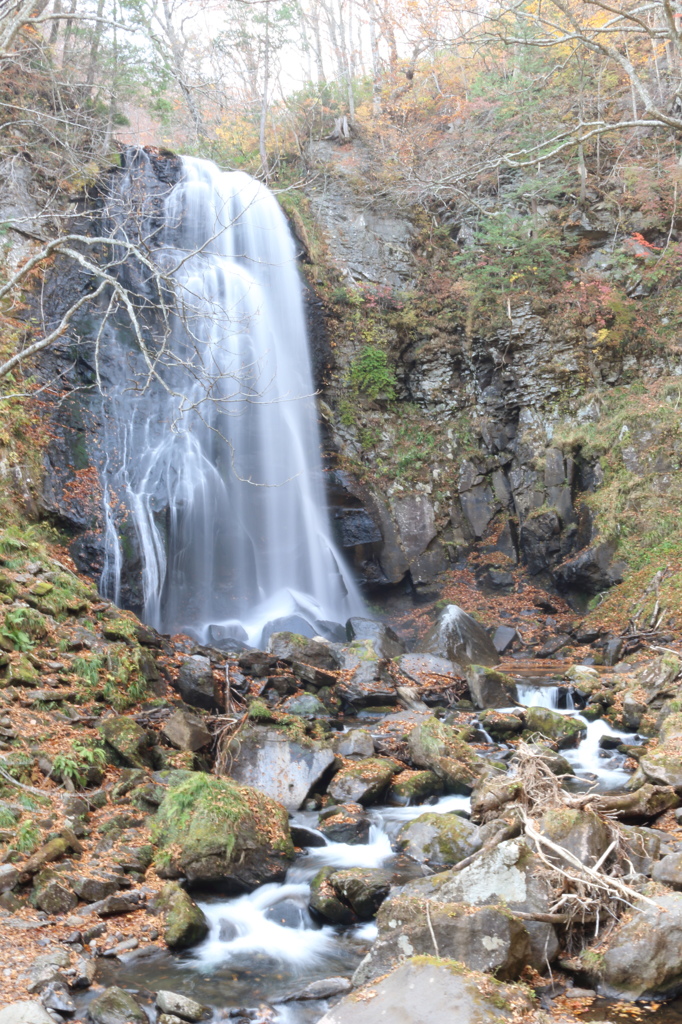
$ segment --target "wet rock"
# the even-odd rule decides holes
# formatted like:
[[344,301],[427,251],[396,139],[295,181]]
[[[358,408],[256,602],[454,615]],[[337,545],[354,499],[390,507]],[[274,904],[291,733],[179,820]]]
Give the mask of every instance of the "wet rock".
[[268,641],[267,648],[268,652],[277,658],[290,663],[295,662],[302,662],[317,668],[334,671],[340,667],[338,658],[332,646],[299,634],[288,632],[279,632],[271,635]]
[[348,620],[346,624],[347,637],[349,641],[370,641],[373,648],[378,658],[390,659],[406,653],[406,646],[392,629],[383,623],[360,617],[355,617]]
[[495,974],[498,979],[509,980],[516,979],[531,959],[530,942],[525,926],[506,910],[490,906],[473,908],[465,903],[441,903],[417,899],[403,891],[382,904],[377,916],[378,936],[371,949],[354,974],[354,986],[362,985],[384,974],[404,957],[434,954],[434,935],[440,957],[451,958],[474,970]]
[[370,827],[370,821],[361,805],[352,803],[329,809],[320,817],[319,830],[330,841],[353,845],[364,844],[368,842]]
[[480,724],[494,740],[504,741],[521,732],[524,727],[526,717],[522,714],[504,714],[494,709],[489,709],[482,712],[478,717]]
[[284,998],[281,1002],[312,1000],[326,1000],[338,995],[346,994],[351,990],[352,984],[349,979],[342,977],[332,977],[311,982],[304,988]]
[[324,847],[326,844],[325,839],[314,830],[302,825],[296,825],[293,821],[290,824],[290,831],[293,843],[297,847],[309,848]]
[[71,997],[67,987],[64,983],[56,982],[52,982],[43,989],[41,996],[41,1002],[47,1009],[55,1011],[61,1015],[69,1017],[76,1015],[76,1006]]
[[168,792],[157,812],[155,825],[160,853],[156,858],[157,872],[168,878],[186,877],[190,884],[214,883],[229,891],[248,890],[264,883],[281,879],[294,855],[286,809],[254,788],[236,784],[233,780],[192,772],[190,778]]
[[122,716],[105,720],[100,727],[100,732],[108,747],[114,751],[124,766],[135,768],[144,768],[149,751],[149,742],[146,732],[130,717]]
[[342,734],[334,741],[334,749],[340,757],[359,757],[363,758],[372,757],[375,751],[375,746],[373,738],[368,730],[360,728],[356,728]]
[[351,868],[333,871],[328,877],[328,881],[341,901],[349,905],[356,916],[360,920],[368,920],[374,917],[378,909],[390,892],[390,873],[377,868]]
[[55,1024],[54,1020],[40,1002],[26,1000],[9,1003],[0,1010],[0,1024]]
[[205,1008],[197,1002],[186,996],[166,990],[159,990],[156,995],[155,1004],[162,1013],[171,1014],[194,1024],[202,1019],[205,1014]]
[[[583,863],[590,865],[595,864],[611,843],[611,833],[601,817],[589,808],[579,809],[563,807],[546,811],[540,820],[539,827],[540,832],[575,856]],[[552,851],[545,851],[545,855],[552,859]]]
[[437,869],[454,865],[479,849],[482,845],[478,827],[466,819],[455,814],[427,813],[404,825],[398,834],[396,841],[398,851],[421,863]]
[[445,658],[453,662],[462,670],[473,664],[491,667],[499,663],[500,658],[486,630],[473,618],[456,605],[446,605],[439,614],[437,620],[420,645],[421,651]]
[[472,665],[467,669],[466,676],[472,699],[476,708],[480,709],[493,708],[506,708],[518,701],[516,685],[511,677],[493,669],[478,665]]
[[212,735],[209,731],[200,717],[179,709],[164,724],[161,731],[163,737],[176,749],[195,752],[208,745],[212,739]]
[[214,683],[210,659],[201,655],[193,655],[181,663],[176,680],[172,684],[180,694],[184,702],[191,706],[211,711],[222,710],[221,703],[217,698],[214,688]]
[[156,898],[154,904],[155,909],[161,914],[163,920],[162,931],[164,940],[171,949],[186,949],[201,942],[208,935],[209,927],[203,912],[180,885],[170,881],[163,888]]
[[116,986],[112,986],[88,1004],[88,1015],[93,1024],[147,1024],[147,1017],[140,1005],[124,990]]
[[301,732],[301,743],[289,738],[286,733],[270,725],[250,724],[244,727],[228,748],[232,758],[230,773],[232,778],[245,785],[251,786],[275,800],[289,810],[296,810],[301,807],[311,789],[331,767],[335,759],[334,751],[316,741],[307,741]]
[[538,733],[556,742],[560,750],[561,749],[577,746],[587,730],[585,723],[559,714],[549,709],[540,707],[529,707],[526,712],[526,721],[525,726],[527,734],[531,736]]
[[487,976],[464,971],[461,963],[435,957],[430,954],[405,961],[384,978],[372,984],[371,995],[361,990],[346,997],[320,1020],[319,1024],[417,1024],[453,1021],[462,1024],[496,1024],[508,1018],[519,1019],[533,1007],[526,989],[503,984]]
[[345,925],[352,924],[356,920],[355,915],[350,906],[341,900],[329,881],[329,877],[335,870],[331,867],[327,867],[318,872],[310,882],[310,898],[309,905],[311,910],[325,921],[334,924]]
[[304,906],[298,901],[294,899],[282,899],[265,911],[264,916],[267,920],[272,921],[284,927],[288,927],[294,929],[300,929],[309,925],[309,919]]
[[434,772],[428,770],[416,771],[406,770],[392,778],[387,801],[391,804],[400,806],[421,804],[431,796],[441,795],[443,789],[443,783]]
[[678,992],[680,984],[680,949],[682,945],[682,895],[677,893],[655,897],[653,905],[640,901],[636,903],[630,919],[620,924],[607,940],[607,948],[600,961],[598,993],[614,998],[633,1001],[640,998],[665,998]]
[[332,798],[340,803],[359,803],[365,805],[378,802],[388,787],[396,770],[396,766],[393,762],[379,758],[367,758],[353,765],[344,767],[333,778],[328,788],[328,793]]
[[443,782],[447,791],[455,793],[469,793],[486,764],[464,741],[459,738],[456,731],[439,720],[432,715],[409,732],[408,748],[411,761],[417,766],[427,768],[434,772]]
[[502,654],[509,650],[518,638],[518,634],[516,629],[508,626],[499,626],[496,630],[492,638],[493,645],[498,653]]

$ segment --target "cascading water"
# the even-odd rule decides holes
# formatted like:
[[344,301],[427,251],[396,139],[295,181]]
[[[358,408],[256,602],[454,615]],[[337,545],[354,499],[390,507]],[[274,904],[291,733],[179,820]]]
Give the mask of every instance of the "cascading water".
[[[293,239],[275,197],[262,185],[242,172],[223,173],[210,161],[184,157],[181,178],[169,191],[162,208],[165,226],[152,250],[153,263],[165,271],[176,295],[165,336],[150,352],[154,372],[131,341],[129,328],[103,332],[107,351],[108,453],[102,471],[105,500],[105,561],[101,588],[115,600],[121,593],[121,522],[131,516],[141,558],[143,618],[159,630],[188,632],[204,643],[231,637],[257,644],[264,641],[263,630],[268,623],[312,634],[325,631],[324,621],[341,622],[363,608],[358,591],[333,542],[324,498],[318,429],[302,294]],[[128,210],[130,193],[143,191],[149,158],[138,150],[121,182],[114,208]],[[134,382],[130,365],[139,364]]]

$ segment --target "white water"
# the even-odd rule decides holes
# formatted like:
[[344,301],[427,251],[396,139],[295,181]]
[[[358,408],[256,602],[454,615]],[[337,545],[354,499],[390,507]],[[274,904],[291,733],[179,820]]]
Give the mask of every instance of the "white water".
[[[113,425],[103,474],[106,547],[102,586],[109,596],[120,597],[123,560],[120,537],[127,509],[141,556],[143,617],[162,631],[186,631],[204,642],[230,636],[258,644],[266,623],[291,614],[301,616],[317,634],[320,620],[342,621],[363,608],[359,594],[332,540],[324,496],[318,428],[302,294],[293,240],[278,202],[266,188],[242,172],[223,173],[210,161],[182,157],[183,179],[170,190],[163,207],[164,232],[153,258],[172,275],[177,301],[170,334],[156,367],[160,376],[141,392],[140,376],[145,367],[127,331],[107,332],[107,414]],[[128,197],[143,193],[150,176],[148,157],[140,150],[122,179],[118,206],[126,210]]]
[[559,695],[560,690],[559,686],[523,684],[517,682],[517,691],[519,703],[528,707],[542,707],[550,709],[558,709]]

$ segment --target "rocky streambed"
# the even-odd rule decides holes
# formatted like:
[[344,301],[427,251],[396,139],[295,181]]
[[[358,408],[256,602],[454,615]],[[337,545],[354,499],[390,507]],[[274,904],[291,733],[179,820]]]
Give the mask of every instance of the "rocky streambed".
[[[682,835],[676,812],[682,801],[682,716],[678,704],[680,661],[674,652],[610,667],[500,659],[486,631],[454,605],[442,609],[420,651],[408,653],[390,628],[368,620],[352,620],[346,643],[282,632],[271,635],[266,652],[243,649],[229,654],[140,632],[170,688],[127,714],[110,709],[82,712],[107,763],[70,794],[17,782],[53,799],[52,834],[27,858],[10,846],[0,867],[5,942],[34,928],[41,944],[17,975],[17,989],[32,998],[0,1009],[0,1023],[88,1018],[95,1024],[153,1020],[169,1024],[206,1017],[293,1023],[432,1019],[459,999],[463,1018],[481,1021],[553,1011],[566,1015],[597,997],[630,1001],[674,999],[682,979]],[[20,697],[16,652],[10,652],[4,672],[14,674],[12,716],[45,714]],[[408,1012],[409,993],[427,986],[430,999]],[[103,618],[110,636],[126,634],[122,622]]]

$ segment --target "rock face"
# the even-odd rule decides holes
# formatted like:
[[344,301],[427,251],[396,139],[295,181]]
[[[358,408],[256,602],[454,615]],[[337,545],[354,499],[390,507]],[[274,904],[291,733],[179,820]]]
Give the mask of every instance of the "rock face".
[[672,892],[670,895],[656,896],[654,906],[642,902],[636,903],[630,919],[620,925],[608,940],[608,947],[602,958],[600,969],[599,992],[618,999],[635,1000],[642,997],[665,998],[678,992],[682,983],[681,961],[682,957],[682,894]]
[[433,716],[428,718],[411,731],[408,742],[409,757],[416,766],[430,769],[444,784],[447,791],[455,793],[470,793],[477,777],[486,765],[457,734],[454,729]]
[[420,650],[452,661],[462,670],[473,664],[490,667],[499,664],[500,658],[487,632],[476,620],[457,605],[447,605],[440,613],[434,625],[420,645]]
[[159,850],[156,860],[158,873],[167,878],[185,877],[193,885],[210,882],[228,891],[245,891],[267,882],[281,879],[294,855],[286,810],[273,800],[258,791],[231,781],[197,772],[168,792],[160,806],[154,822]]
[[497,1024],[513,1015],[530,1009],[531,1003],[527,993],[522,989],[500,983],[487,976],[463,971],[461,963],[428,956],[421,956],[406,961],[379,982],[372,985],[372,998],[363,998],[362,990],[346,997],[320,1020],[319,1024],[420,1024],[434,1024],[438,1022],[455,1021],[459,1024]]
[[396,842],[398,851],[421,863],[434,868],[441,868],[451,866],[478,850],[482,844],[479,834],[479,828],[466,819],[454,814],[427,813],[404,825],[398,835]]
[[230,746],[232,756],[231,775],[236,781],[253,787],[292,811],[301,807],[311,789],[321,778],[334,762],[335,756],[331,748],[312,742],[307,746],[289,739],[285,733],[269,725],[248,724]]

